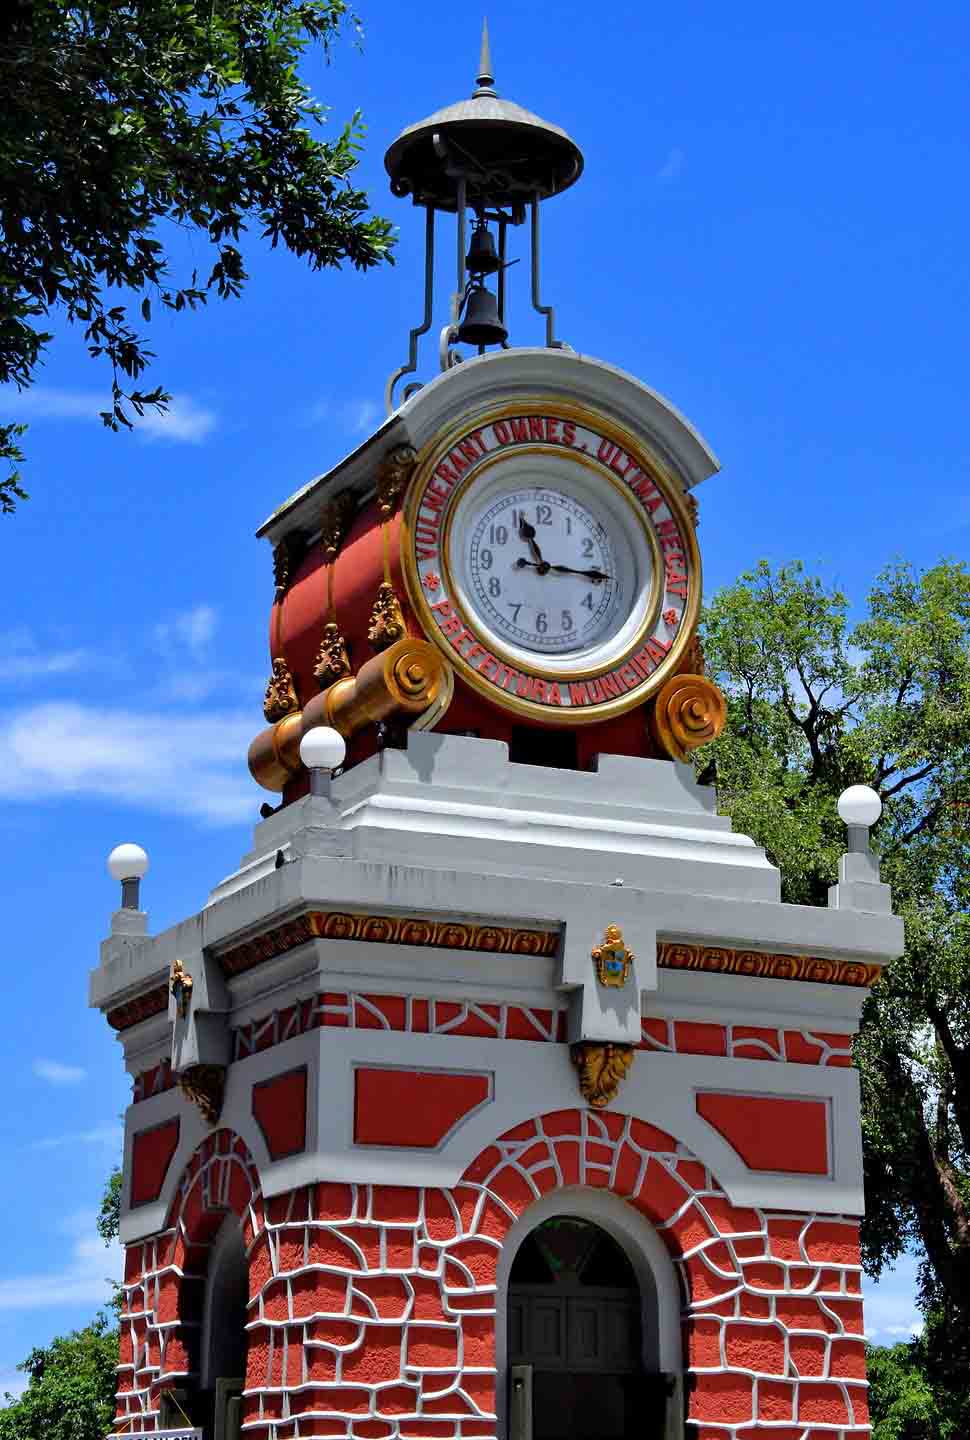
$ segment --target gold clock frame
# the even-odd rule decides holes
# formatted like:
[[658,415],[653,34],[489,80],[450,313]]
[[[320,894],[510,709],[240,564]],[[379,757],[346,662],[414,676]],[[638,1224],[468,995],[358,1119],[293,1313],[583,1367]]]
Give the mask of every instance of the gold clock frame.
[[[569,727],[598,723],[643,705],[677,670],[698,622],[702,579],[701,560],[693,523],[681,483],[645,441],[614,420],[554,394],[525,393],[498,404],[471,409],[436,435],[415,467],[403,504],[400,543],[402,568],[410,604],[426,636],[434,642],[464,681],[475,691],[499,707],[533,723]],[[415,559],[415,529],[425,484],[459,439],[496,422],[528,414],[549,414],[570,421],[621,446],[654,482],[678,523],[688,564],[689,586],[682,622],[668,652],[651,675],[632,692],[581,707],[553,707],[512,694],[489,681],[450,644],[436,622]],[[465,627],[493,652],[523,673],[564,684],[594,680],[623,666],[653,632],[663,593],[660,585],[663,563],[653,525],[637,509],[637,502],[600,462],[562,446],[536,440],[512,447],[501,456],[527,452],[562,453],[585,465],[622,494],[648,536],[655,560],[652,586],[656,588],[639,627],[621,654],[568,674],[550,667],[547,657],[539,657],[527,667],[495,637],[489,635],[453,594],[448,557],[452,520],[460,499],[483,472],[482,466],[460,482],[449,497],[442,522],[441,554],[451,600]]]

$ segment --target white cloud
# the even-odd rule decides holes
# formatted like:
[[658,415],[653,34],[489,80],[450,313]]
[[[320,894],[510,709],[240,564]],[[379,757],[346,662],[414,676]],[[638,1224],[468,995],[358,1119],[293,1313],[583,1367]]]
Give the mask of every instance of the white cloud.
[[103,709],[76,703],[38,704],[0,723],[0,794],[11,800],[95,795],[144,810],[183,815],[211,824],[237,823],[256,811],[257,793],[246,769],[246,754],[255,729],[252,712],[182,716],[163,712]]
[[104,1305],[111,1299],[112,1281],[121,1280],[123,1263],[122,1249],[116,1240],[106,1247],[96,1234],[94,1212],[78,1212],[57,1228],[73,1239],[72,1252],[60,1269],[0,1279],[0,1311],[26,1311],[73,1304]]
[[25,626],[0,634],[0,680],[30,680],[76,672],[86,667],[92,659],[89,651],[79,648],[64,650],[42,651],[32,630]]
[[111,1145],[120,1149],[123,1136],[122,1126],[112,1125],[51,1137],[45,1137],[32,1141],[29,1148],[36,1150],[47,1150],[79,1145]]
[[218,615],[214,607],[205,603],[200,603],[174,616],[172,620],[157,624],[154,628],[155,641],[160,651],[169,657],[181,658],[187,653],[192,661],[201,662],[206,656],[218,624]]
[[213,411],[197,404],[189,396],[173,396],[167,410],[160,414],[150,410],[135,422],[136,432],[148,439],[195,444],[201,444],[217,426],[219,416]]
[[656,178],[659,182],[668,183],[674,180],[682,173],[686,159],[684,151],[679,147],[673,147],[657,173]]
[[[16,418],[31,419],[74,419],[99,421],[101,413],[110,408],[110,396],[102,391],[73,390],[54,387],[35,386],[18,393],[10,386],[0,397],[0,411]],[[199,444],[209,435],[218,423],[218,415],[187,396],[173,396],[166,412],[160,414],[150,409],[142,417],[132,416],[135,431],[145,439]]]
[[0,1395],[9,1396],[14,1399],[19,1399],[26,1389],[29,1383],[29,1376],[16,1369],[4,1367],[0,1369]]
[[82,1067],[64,1064],[62,1062],[38,1058],[33,1061],[32,1070],[35,1075],[55,1085],[71,1085],[78,1084],[85,1079],[86,1071]]
[[380,408],[376,401],[365,399],[349,400],[336,405],[327,399],[321,399],[309,411],[308,420],[311,424],[330,422],[349,437],[369,433],[376,427],[380,414]]

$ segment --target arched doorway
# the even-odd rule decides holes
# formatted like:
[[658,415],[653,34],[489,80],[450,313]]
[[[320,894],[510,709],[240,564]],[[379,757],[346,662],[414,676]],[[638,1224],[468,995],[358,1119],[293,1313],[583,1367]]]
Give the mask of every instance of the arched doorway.
[[509,1275],[507,1333],[510,1386],[510,1440],[644,1440],[665,1435],[667,1385],[653,1357],[645,1356],[641,1290],[632,1263],[618,1241],[591,1220],[572,1215],[555,1215],[539,1223],[527,1234],[515,1255]]
[[240,1440],[241,1416],[241,1395],[246,1375],[248,1302],[249,1296],[248,1263],[241,1225],[234,1213],[225,1217],[212,1244],[206,1274],[199,1353],[200,1368],[197,1383],[190,1388],[180,1388],[162,1395],[160,1420],[163,1429],[176,1429],[187,1422],[202,1429],[204,1440]]
[[203,1316],[201,1383],[212,1419],[210,1434],[213,1440],[238,1440],[241,1421],[241,1394],[245,1380],[247,1356],[246,1320],[249,1295],[248,1264],[240,1222],[233,1213],[226,1217],[214,1242],[209,1260]]

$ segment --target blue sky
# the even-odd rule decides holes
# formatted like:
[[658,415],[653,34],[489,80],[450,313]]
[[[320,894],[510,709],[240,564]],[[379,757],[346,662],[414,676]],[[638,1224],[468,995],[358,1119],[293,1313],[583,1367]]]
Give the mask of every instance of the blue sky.
[[[154,376],[177,396],[170,418],[115,437],[97,422],[110,378],[86,357],[79,335],[59,335],[35,390],[18,402],[0,396],[0,413],[29,419],[28,505],[0,524],[7,603],[0,663],[0,837],[6,920],[7,1103],[0,1114],[0,1193],[6,1218],[0,1260],[0,1389],[30,1346],[90,1317],[117,1262],[92,1231],[102,1184],[118,1153],[119,1117],[129,1097],[118,1048],[100,1017],[86,1011],[86,980],[117,897],[103,858],[122,839],[144,843],[153,861],[144,891],[155,929],[194,911],[239,858],[262,797],[246,776],[245,750],[260,721],[272,566],[253,529],[278,502],[356,443],[379,417],[385,376],[405,358],[407,329],[420,314],[420,216],[387,193],[381,156],[399,128],[471,89],[482,12],[462,2],[439,12],[375,0],[364,6],[366,49],[340,46],[329,71],[313,62],[314,84],[339,124],[359,105],[370,129],[359,179],[401,230],[397,266],[376,275],[312,274],[288,256],[247,247],[252,279],[244,300],[153,324]],[[965,439],[970,341],[970,192],[966,186],[970,20],[965,7],[943,2],[917,12],[893,3],[652,7],[491,2],[489,16],[499,91],[569,129],[587,156],[584,180],[545,208],[543,287],[566,341],[629,370],[668,396],[706,436],[724,467],[699,493],[708,592],[759,558],[801,558],[860,600],[878,569],[899,555],[921,564],[968,554],[970,495]],[[885,1341],[907,1333],[913,1319],[911,1265],[870,1293],[869,1326]],[[514,342],[536,342],[540,323],[525,311],[526,264],[510,271]],[[186,269],[207,259],[201,244],[183,244]]]

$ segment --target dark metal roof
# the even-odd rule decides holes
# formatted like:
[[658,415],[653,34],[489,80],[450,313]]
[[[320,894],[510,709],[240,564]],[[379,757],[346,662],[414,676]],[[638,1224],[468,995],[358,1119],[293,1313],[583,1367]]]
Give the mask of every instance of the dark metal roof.
[[443,210],[455,209],[459,169],[465,172],[469,202],[486,198],[492,205],[508,205],[533,197],[547,198],[568,188],[580,177],[583,167],[583,154],[565,131],[511,101],[501,99],[495,91],[486,29],[484,33],[477,88],[470,98],[448,106],[403,130],[386,152],[385,164],[394,194],[412,194],[418,203],[431,203]]

